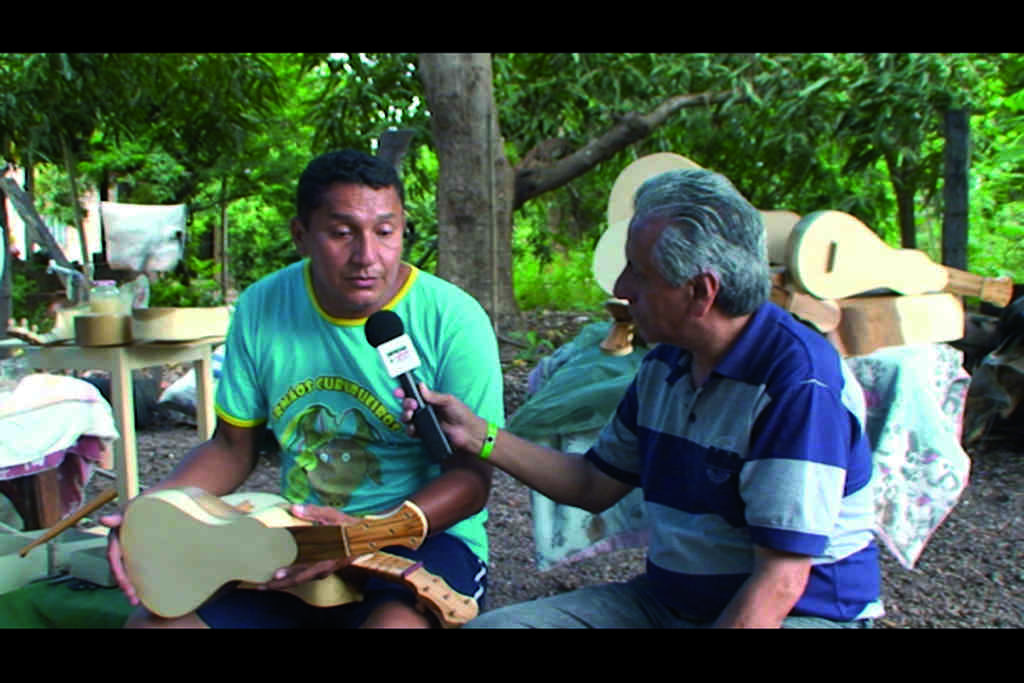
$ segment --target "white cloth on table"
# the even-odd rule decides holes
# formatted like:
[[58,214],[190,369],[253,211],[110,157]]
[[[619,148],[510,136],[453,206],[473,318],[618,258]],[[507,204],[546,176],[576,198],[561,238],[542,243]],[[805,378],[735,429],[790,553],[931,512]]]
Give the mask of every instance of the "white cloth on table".
[[119,438],[110,405],[92,384],[75,378],[36,372],[21,379],[13,391],[0,394],[0,471],[44,460],[47,455],[67,449],[76,444],[81,436],[87,435],[108,441]]

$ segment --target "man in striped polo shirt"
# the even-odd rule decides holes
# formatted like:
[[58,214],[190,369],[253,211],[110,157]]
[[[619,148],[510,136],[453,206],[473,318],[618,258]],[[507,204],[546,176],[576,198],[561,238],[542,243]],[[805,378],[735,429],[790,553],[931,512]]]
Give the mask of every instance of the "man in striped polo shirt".
[[[689,627],[781,627],[868,626],[882,613],[878,551],[873,536],[870,447],[848,397],[859,391],[828,341],[768,301],[771,285],[761,216],[724,177],[705,170],[675,170],[651,178],[638,189],[626,247],[627,264],[615,284],[615,296],[627,300],[639,333],[653,346],[610,421],[587,454],[568,454],[537,446],[504,431],[496,431],[453,396],[423,392],[439,411],[453,446],[487,456],[489,461],[555,501],[597,512],[607,509],[634,487],[642,487],[650,522],[650,542],[645,573],[628,582],[597,586],[488,612],[469,624],[474,627]],[[413,403],[406,399],[406,419]]]

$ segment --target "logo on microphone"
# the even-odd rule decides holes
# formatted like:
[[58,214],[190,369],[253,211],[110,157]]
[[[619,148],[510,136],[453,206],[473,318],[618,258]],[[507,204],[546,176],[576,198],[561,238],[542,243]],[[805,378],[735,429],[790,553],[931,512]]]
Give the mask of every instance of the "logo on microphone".
[[408,335],[402,335],[382,343],[377,348],[390,377],[395,378],[402,374],[412,371],[420,366],[420,360]]

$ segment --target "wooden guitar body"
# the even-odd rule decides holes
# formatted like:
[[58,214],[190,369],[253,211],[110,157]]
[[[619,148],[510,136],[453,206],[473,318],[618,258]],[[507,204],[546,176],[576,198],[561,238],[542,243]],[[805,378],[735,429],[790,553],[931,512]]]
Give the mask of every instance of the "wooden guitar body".
[[787,244],[786,265],[791,278],[805,291],[821,299],[842,299],[878,289],[889,289],[901,294],[912,295],[947,291],[963,295],[977,296],[996,305],[1007,306],[1012,295],[1012,283],[1009,278],[988,278],[936,264],[922,251],[890,247],[855,217],[839,211],[818,211],[805,216],[794,227]]
[[611,315],[614,322],[608,333],[599,346],[604,353],[614,356],[625,356],[633,351],[633,342],[636,329],[628,308],[628,302],[617,299],[610,299],[605,302],[605,308]]
[[867,296],[840,300],[841,318],[837,331],[840,343],[836,345],[842,354],[848,356],[865,355],[883,347],[913,344],[938,343],[959,340],[965,335],[965,312],[959,299],[951,293],[931,293],[903,296]]
[[[158,490],[133,499],[126,508],[120,532],[126,572],[144,606],[157,615],[172,619],[194,611],[225,585],[251,589],[270,580],[276,570],[294,564],[350,556],[355,557],[350,566],[411,587],[445,627],[459,626],[476,616],[478,609],[474,599],[459,594],[411,560],[375,549],[398,545],[413,548],[420,546],[426,526],[419,513],[403,506],[387,515],[363,518],[358,524],[341,527],[318,525],[292,516],[288,509],[291,504],[278,495],[255,493],[234,494],[222,499],[195,488]],[[349,603],[363,598],[357,587],[335,575],[286,589],[309,604],[325,607]]]
[[784,272],[773,272],[772,277],[772,286],[770,296],[770,300],[777,305],[802,320],[810,324],[823,334],[827,334],[837,329],[840,323],[841,313],[839,304],[835,301],[819,299],[803,292],[797,290],[788,282]]
[[796,225],[801,219],[800,215],[788,210],[760,210],[766,233],[766,243],[768,260],[771,265],[785,265],[788,241]]

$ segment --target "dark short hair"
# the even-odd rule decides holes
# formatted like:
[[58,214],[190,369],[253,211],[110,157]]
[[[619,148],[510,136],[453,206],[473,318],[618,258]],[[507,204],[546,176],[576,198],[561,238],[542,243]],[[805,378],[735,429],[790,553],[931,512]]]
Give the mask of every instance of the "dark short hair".
[[296,209],[299,218],[304,224],[308,224],[310,216],[321,204],[323,196],[328,188],[336,183],[363,185],[376,189],[394,187],[400,202],[404,208],[404,187],[396,169],[392,164],[380,158],[352,149],[344,149],[323,154],[315,158],[306,166],[299,179],[296,198]]

